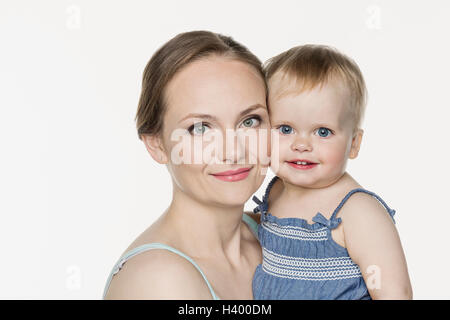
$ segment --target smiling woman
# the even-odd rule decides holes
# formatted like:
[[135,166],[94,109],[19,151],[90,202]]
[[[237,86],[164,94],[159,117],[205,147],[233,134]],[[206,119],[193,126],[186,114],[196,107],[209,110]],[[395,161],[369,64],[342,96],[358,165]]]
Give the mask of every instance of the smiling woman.
[[[154,54],[145,68],[141,96],[136,117],[139,137],[154,160],[167,167],[173,182],[173,192],[172,201],[160,218],[139,235],[121,256],[111,271],[104,290],[104,298],[109,299],[224,299],[253,299],[251,284],[254,272],[261,259],[261,251],[256,235],[257,222],[250,215],[243,213],[244,204],[262,184],[268,163],[262,160],[263,153],[248,146],[239,137],[239,132],[256,137],[258,141],[257,149],[268,150],[269,124],[266,102],[267,89],[259,60],[246,48],[229,37],[206,31],[196,31],[179,34],[169,41]],[[212,161],[192,161],[218,140],[223,147],[222,152],[215,152]],[[186,142],[181,145],[173,138],[175,133]],[[185,161],[175,161],[174,154],[182,156]],[[213,132],[218,133],[213,142],[210,138]],[[255,161],[249,161],[252,155],[258,155]]]

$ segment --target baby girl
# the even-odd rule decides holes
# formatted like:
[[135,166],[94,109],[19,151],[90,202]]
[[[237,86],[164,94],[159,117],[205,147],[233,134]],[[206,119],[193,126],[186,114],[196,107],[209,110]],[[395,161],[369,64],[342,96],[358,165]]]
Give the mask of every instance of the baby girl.
[[363,134],[361,127],[366,101],[366,88],[360,69],[353,60],[332,48],[318,45],[305,45],[293,48],[269,60],[265,65],[266,77],[269,88],[269,113],[272,130],[276,130],[272,140],[271,168],[276,175],[268,186],[262,201],[254,197],[258,205],[253,211],[261,213],[261,223],[258,229],[258,234],[263,251],[263,263],[257,267],[253,280],[254,299],[412,299],[412,291],[405,258],[399,237],[394,224],[394,211],[376,194],[363,188],[346,170],[347,160],[357,158]]

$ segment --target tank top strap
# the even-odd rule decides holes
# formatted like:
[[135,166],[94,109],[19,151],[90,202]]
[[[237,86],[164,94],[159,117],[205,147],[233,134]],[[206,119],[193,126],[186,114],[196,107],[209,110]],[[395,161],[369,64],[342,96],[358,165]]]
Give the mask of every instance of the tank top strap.
[[107,292],[111,281],[113,276],[119,272],[125,262],[134,256],[145,251],[153,249],[164,249],[172,252],[184,258],[190,262],[199,271],[206,283],[214,300],[219,300],[219,297],[215,293],[212,287],[207,279],[205,275],[195,261],[191,258],[180,251],[163,243],[159,243],[155,242],[141,245],[131,250],[126,253],[118,260],[110,274],[107,281],[103,294],[103,300]]
[[268,199],[270,192],[271,189],[276,181],[276,180],[280,178],[278,176],[274,176],[267,186],[265,192],[263,196],[262,201],[260,200],[255,196],[252,197],[252,199],[257,205],[253,210],[254,214],[255,213],[259,212],[263,214],[267,213],[268,207]]
[[263,199],[263,200],[267,202],[269,195],[270,191],[274,184],[279,178],[278,176],[274,176],[269,183],[265,191],[265,193]]
[[392,219],[395,225],[394,214],[395,216],[395,210],[391,209],[386,203],[383,199],[373,192],[367,190],[362,188],[355,188],[347,193],[347,194],[342,200],[336,208],[332,214],[330,218],[331,221],[337,220],[336,216],[339,211],[345,203],[354,193],[361,192],[368,194],[376,198],[385,208],[388,212]]
[[248,225],[251,231],[256,238],[257,239],[259,240],[258,235],[258,224],[253,218],[248,215],[244,213],[242,218],[244,222]]

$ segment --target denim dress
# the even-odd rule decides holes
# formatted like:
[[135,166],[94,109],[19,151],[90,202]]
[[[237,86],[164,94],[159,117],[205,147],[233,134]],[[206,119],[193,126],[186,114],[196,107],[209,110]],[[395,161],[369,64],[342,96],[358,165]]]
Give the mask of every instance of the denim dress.
[[255,195],[252,199],[259,205],[252,211],[261,213],[261,222],[258,227],[258,236],[263,252],[263,263],[257,266],[252,283],[254,299],[301,300],[332,300],[336,299],[355,300],[367,300],[371,299],[360,269],[358,265],[352,261],[346,249],[335,242],[331,236],[331,230],[337,227],[341,222],[341,218],[336,218],[337,213],[351,195],[357,192],[364,192],[374,197],[385,207],[392,219],[395,213],[379,196],[362,188],[353,189],[344,197],[329,219],[325,218],[319,211],[313,218],[314,224],[309,224],[306,220],[298,218],[278,218],[268,213],[268,198],[270,190],[274,183],[279,178],[275,176],[270,182],[261,202]]

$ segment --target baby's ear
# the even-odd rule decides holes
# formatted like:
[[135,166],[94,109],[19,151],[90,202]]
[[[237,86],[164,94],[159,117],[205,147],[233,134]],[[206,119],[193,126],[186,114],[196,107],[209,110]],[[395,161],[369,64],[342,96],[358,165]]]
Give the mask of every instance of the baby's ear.
[[142,141],[143,141],[145,145],[147,150],[150,154],[154,160],[161,164],[165,164],[168,162],[168,158],[163,146],[162,140],[160,136],[158,135],[144,135],[146,134],[142,135]]
[[361,129],[356,129],[355,133],[353,134],[352,143],[349,155],[350,160],[351,159],[355,159],[358,155],[364,131]]

